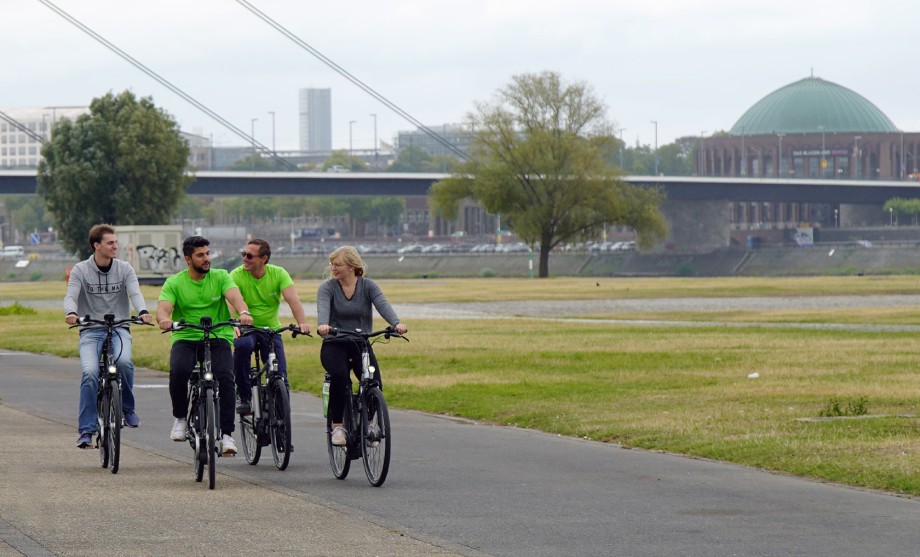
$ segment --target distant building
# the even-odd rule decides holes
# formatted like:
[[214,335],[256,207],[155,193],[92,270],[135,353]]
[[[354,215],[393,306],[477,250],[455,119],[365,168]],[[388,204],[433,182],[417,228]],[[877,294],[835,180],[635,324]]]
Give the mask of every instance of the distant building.
[[[727,132],[698,139],[694,163],[697,175],[760,178],[796,178],[870,180],[908,180],[920,171],[920,133],[902,131],[873,103],[849,88],[811,76],[777,89],[750,107]],[[732,224],[743,227],[793,227],[805,223],[827,226],[882,224],[888,216],[878,207],[855,207],[832,204],[789,203],[767,201],[760,203],[731,203]]]
[[419,129],[408,131],[398,131],[396,147],[397,151],[415,146],[432,155],[445,155],[459,158],[457,154],[449,147],[445,143],[467,154],[473,136],[467,128],[457,124],[444,124],[427,127],[430,130],[440,137],[443,141]]
[[331,152],[332,142],[331,89],[301,88],[299,92],[299,143],[301,152],[316,151]]
[[212,158],[213,154],[212,143],[210,139],[202,136],[185,132],[180,132],[181,137],[188,141],[189,149],[188,168],[198,170],[212,170],[214,166]]
[[89,113],[89,107],[65,106],[54,106],[50,107],[36,107],[3,109],[0,118],[0,167],[8,169],[21,168],[37,168],[40,158],[41,145],[48,138],[55,123],[63,118],[74,120],[80,115]]

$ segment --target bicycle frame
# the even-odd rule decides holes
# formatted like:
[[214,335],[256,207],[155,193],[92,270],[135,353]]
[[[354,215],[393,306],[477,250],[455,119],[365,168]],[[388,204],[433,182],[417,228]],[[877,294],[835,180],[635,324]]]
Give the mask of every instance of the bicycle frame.
[[[273,458],[276,466],[280,470],[286,470],[290,456],[290,408],[287,386],[280,372],[275,346],[275,340],[286,331],[291,331],[294,338],[302,334],[310,337],[309,333],[301,333],[296,324],[277,328],[241,326],[241,330],[249,334],[259,335],[254,344],[255,366],[250,369],[251,389],[251,414],[240,414],[240,426],[244,453],[249,464],[254,465],[258,463],[262,446],[271,445]],[[267,355],[264,362],[260,364],[262,351],[259,347],[266,342]],[[283,393],[275,392],[282,389]]]
[[351,371],[357,372],[360,366],[358,386],[356,392],[349,373],[350,395],[346,398],[343,424],[346,430],[346,446],[336,446],[332,444],[332,419],[327,415],[327,443],[330,461],[335,477],[344,480],[348,473],[351,460],[362,458],[368,480],[372,486],[378,487],[384,483],[388,471],[391,449],[391,431],[388,412],[379,381],[375,377],[376,370],[370,361],[370,348],[373,338],[383,335],[387,339],[394,337],[409,340],[391,328],[382,330],[370,333],[359,331],[332,330],[335,336],[343,335],[344,340],[351,340],[358,344],[360,362],[352,362]]
[[211,343],[215,329],[225,326],[240,326],[237,320],[213,323],[210,317],[203,316],[197,325],[183,321],[175,322],[163,334],[186,328],[192,328],[202,331],[203,337],[198,341],[203,350],[202,355],[196,362],[189,377],[187,392],[186,437],[193,451],[193,463],[196,473],[196,481],[202,481],[206,463],[208,468],[209,488],[214,489],[216,481],[216,458],[224,455],[217,448],[217,443],[221,438],[219,400],[219,383],[212,370]]
[[101,325],[105,330],[105,336],[99,356],[99,380],[96,399],[97,419],[97,447],[99,451],[101,467],[108,468],[111,464],[111,473],[117,473],[120,465],[120,431],[124,427],[122,405],[122,378],[117,363],[120,356],[114,355],[113,338],[116,328],[129,323],[150,325],[135,315],[126,319],[116,320],[114,314],[105,314],[102,320],[92,318],[88,315],[78,319],[77,323],[69,328],[81,327],[81,330],[93,325]]

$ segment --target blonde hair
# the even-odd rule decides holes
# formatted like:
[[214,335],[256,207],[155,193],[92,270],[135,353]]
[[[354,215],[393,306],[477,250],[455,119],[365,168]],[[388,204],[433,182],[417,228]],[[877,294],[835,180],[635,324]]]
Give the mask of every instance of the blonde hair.
[[334,260],[340,256],[342,257],[344,263],[355,269],[355,276],[363,276],[366,270],[366,265],[358,252],[353,246],[342,246],[333,251],[329,256],[329,266],[326,271],[326,276],[331,276],[331,265]]

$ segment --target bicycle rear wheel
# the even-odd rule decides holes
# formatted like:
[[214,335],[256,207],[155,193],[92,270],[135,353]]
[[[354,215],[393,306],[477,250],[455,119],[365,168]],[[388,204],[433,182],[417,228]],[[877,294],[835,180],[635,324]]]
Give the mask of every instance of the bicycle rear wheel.
[[280,470],[286,470],[290,457],[291,431],[291,421],[288,389],[280,377],[273,380],[269,387],[269,395],[270,405],[269,409],[270,421],[269,435],[271,436],[272,452],[275,465]]
[[97,403],[97,447],[102,468],[108,468],[109,464],[108,437],[109,431],[106,422],[107,421],[111,402],[104,389],[98,396]]
[[[349,473],[351,461],[349,453],[348,445],[342,446],[336,446],[332,444],[332,421],[330,417],[327,417],[327,430],[326,434],[328,451],[331,467],[334,475],[337,479],[344,480]],[[352,396],[348,395],[346,401],[346,406],[343,418],[343,426],[349,433],[353,430],[352,425],[353,421],[352,412]]]
[[391,431],[387,406],[381,390],[375,387],[366,392],[364,407],[361,414],[361,448],[365,470],[368,480],[372,486],[378,487],[383,484],[387,476],[389,466],[391,450]]
[[205,391],[206,419],[206,436],[207,440],[206,445],[208,472],[208,479],[209,489],[214,489],[216,482],[217,437],[218,433],[217,422],[217,413],[216,394],[212,387],[207,387]]
[[255,413],[245,415],[240,415],[241,442],[244,455],[247,461],[251,465],[256,465],[260,459],[261,453],[261,448],[258,437],[258,430],[255,422],[256,418]]
[[107,430],[106,441],[107,450],[112,474],[116,474],[119,470],[120,458],[120,435],[123,419],[122,399],[120,390],[116,382],[110,381],[108,389],[108,404],[109,408],[105,422],[105,426]]

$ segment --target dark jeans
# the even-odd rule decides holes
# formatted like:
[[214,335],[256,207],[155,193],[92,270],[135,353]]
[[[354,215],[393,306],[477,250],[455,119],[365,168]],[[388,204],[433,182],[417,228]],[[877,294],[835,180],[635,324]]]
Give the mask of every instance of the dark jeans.
[[[170,378],[169,387],[173,417],[186,419],[187,410],[188,380],[199,359],[203,358],[204,346],[202,342],[180,340],[173,343],[170,356]],[[217,379],[219,387],[220,425],[223,434],[231,434],[234,430],[235,408],[232,352],[229,341],[221,339],[212,339],[211,345],[212,371]]]
[[[259,350],[263,365],[268,358],[268,335],[260,333],[248,333],[235,339],[233,355],[234,365],[234,372],[238,396],[243,400],[251,400],[251,383],[250,370],[253,364],[252,355],[257,346]],[[285,353],[281,335],[275,335],[274,340],[274,347],[278,363],[279,371],[284,379],[286,385],[288,385]]]
[[[330,375],[329,415],[333,423],[342,423],[346,402],[346,398],[350,393],[351,384],[349,372],[354,371],[355,375],[360,378],[361,370],[361,346],[351,341],[323,341],[320,356],[323,367]],[[370,363],[375,369],[375,379],[382,385],[380,370],[373,350],[368,347]]]

